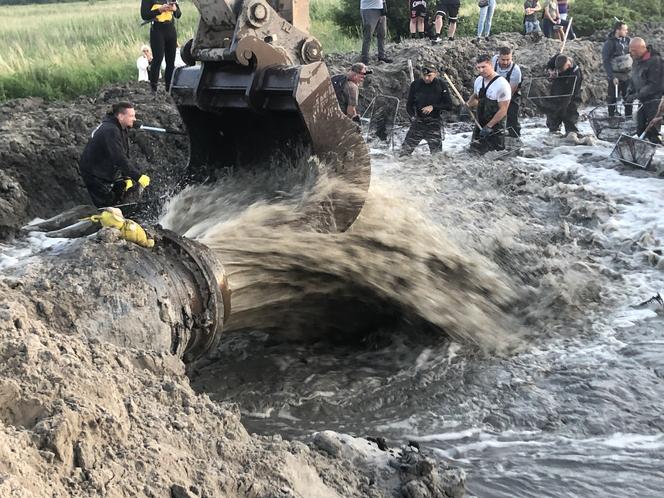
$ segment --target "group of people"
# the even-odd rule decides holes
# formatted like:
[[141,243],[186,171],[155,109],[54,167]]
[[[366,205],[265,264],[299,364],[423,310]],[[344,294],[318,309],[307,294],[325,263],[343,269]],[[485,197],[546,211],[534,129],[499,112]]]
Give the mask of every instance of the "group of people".
[[626,118],[632,116],[634,100],[639,100],[639,105],[636,117],[637,134],[645,134],[645,138],[654,143],[660,144],[659,130],[664,112],[664,62],[658,52],[639,37],[630,39],[627,24],[617,21],[604,44],[602,52],[602,61],[607,77],[607,99],[609,116],[615,116],[621,113],[617,104],[619,97],[623,100],[623,111]]
[[177,30],[176,32],[175,21],[181,17],[181,10],[176,0],[142,0],[140,10],[143,21],[150,24],[150,46],[141,46],[141,54],[137,60],[138,81],[149,81],[152,92],[156,92],[162,69],[164,70],[164,81],[167,92],[169,90],[176,63],[176,55],[182,66],[184,64],[178,54]]
[[[542,33],[545,37],[562,39],[563,33],[568,26],[569,0],[541,0],[525,0],[523,5],[524,23],[524,30],[525,34],[534,33]],[[443,42],[442,36],[445,20],[447,20],[447,37],[449,41],[453,41],[455,37],[461,4],[461,0],[436,0],[436,10],[433,28],[433,44],[439,44]],[[428,9],[427,0],[409,0],[410,12],[410,35],[414,38],[424,38],[427,31]],[[477,0],[479,11],[477,34],[478,39],[486,38],[490,36],[493,17],[496,10],[497,0]],[[371,27],[364,23],[364,34],[370,38],[372,32]],[[574,33],[571,28],[569,34],[570,39],[574,39]]]
[[[622,95],[624,112],[627,117],[632,116],[632,102],[639,100],[639,110],[636,117],[636,132],[654,143],[660,143],[659,130],[664,116],[664,64],[656,50],[641,38],[629,39],[627,24],[617,21],[604,44],[602,55],[608,83],[608,110],[610,117],[620,114],[617,102],[618,96]],[[504,149],[506,136],[519,137],[521,133],[519,121],[520,91],[523,80],[521,68],[513,59],[513,51],[508,47],[503,47],[492,57],[485,53],[476,59],[475,66],[478,76],[474,82],[472,96],[463,105],[472,110],[475,126],[471,147],[481,152]],[[434,63],[424,63],[421,68],[421,77],[410,84],[406,109],[412,121],[401,148],[401,155],[410,155],[421,141],[426,141],[431,153],[442,151],[443,135],[442,125],[444,112],[453,109],[450,89]],[[546,124],[550,132],[578,133],[579,109],[584,76],[581,67],[569,56],[557,54],[548,60],[547,67],[549,79],[548,92],[537,105],[546,115]],[[359,121],[358,106],[359,89],[370,70],[364,63],[355,63],[347,74],[333,77],[333,81],[342,111],[350,118]]]

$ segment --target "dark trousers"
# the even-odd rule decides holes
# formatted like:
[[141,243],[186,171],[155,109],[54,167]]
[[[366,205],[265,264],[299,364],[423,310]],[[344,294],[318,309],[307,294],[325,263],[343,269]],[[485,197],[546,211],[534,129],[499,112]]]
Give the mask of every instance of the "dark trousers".
[[417,146],[422,140],[426,141],[431,154],[441,152],[443,148],[442,141],[441,124],[439,120],[426,120],[418,117],[412,124],[408,131],[401,148],[400,155],[410,155]]
[[506,117],[507,121],[506,123],[508,135],[515,138],[520,137],[520,126],[518,118],[519,118],[519,112],[520,100],[518,95],[514,95],[510,103]]
[[564,124],[566,134],[567,133],[574,132],[578,132],[577,124],[579,119],[578,106],[578,102],[572,98],[568,103],[558,110],[548,113],[546,121],[547,127],[552,131],[558,131],[561,125]]
[[170,88],[170,84],[174,70],[175,57],[177,45],[177,33],[173,22],[163,23],[154,22],[151,27],[150,34],[150,43],[153,55],[153,59],[150,65],[149,74],[149,79],[152,90],[156,91],[158,84],[159,74],[163,58],[166,62],[165,75],[165,84],[167,92]]
[[[643,103],[637,114],[637,134],[640,136],[646,129],[650,121],[656,116],[660,100],[651,100]],[[653,143],[660,144],[659,132],[660,126],[655,126],[646,132],[645,139]]]
[[361,15],[363,26],[363,40],[361,54],[363,61],[368,58],[369,50],[373,33],[376,32],[378,57],[384,57],[385,53],[386,17],[383,13],[383,9],[361,9]]
[[[611,117],[616,114],[616,105],[617,101],[616,92],[616,87],[611,80],[608,83],[607,97],[608,109],[608,115]],[[629,85],[629,80],[624,81],[619,81],[618,88],[618,96],[622,96],[624,100],[624,98],[627,93]],[[632,104],[624,104],[624,110],[626,118],[632,115]]]
[[94,205],[99,208],[104,207],[108,207],[120,204],[124,196],[124,181],[120,181],[113,183],[108,183],[93,176],[82,175],[83,180]]

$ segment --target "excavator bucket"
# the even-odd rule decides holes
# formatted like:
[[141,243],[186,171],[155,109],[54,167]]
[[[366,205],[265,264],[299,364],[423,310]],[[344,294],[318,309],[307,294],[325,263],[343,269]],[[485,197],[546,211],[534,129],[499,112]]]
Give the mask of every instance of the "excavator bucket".
[[[190,143],[189,175],[194,182],[214,181],[223,175],[249,175],[267,172],[274,173],[273,192],[264,192],[266,198],[284,192],[302,192],[303,210],[308,221],[323,231],[344,231],[351,225],[361,210],[370,180],[370,163],[367,148],[356,125],[341,112],[318,42],[296,28],[262,0],[250,0],[231,3],[198,1],[197,6],[202,13],[199,29],[192,45],[192,56],[199,64],[177,70],[172,81],[171,92],[189,135]],[[308,188],[323,175],[330,179],[331,191],[322,202],[318,196],[310,202],[307,198]],[[229,7],[226,18],[219,13],[220,5]],[[230,37],[220,34],[225,26]],[[207,11],[213,6],[216,10],[214,16]]]

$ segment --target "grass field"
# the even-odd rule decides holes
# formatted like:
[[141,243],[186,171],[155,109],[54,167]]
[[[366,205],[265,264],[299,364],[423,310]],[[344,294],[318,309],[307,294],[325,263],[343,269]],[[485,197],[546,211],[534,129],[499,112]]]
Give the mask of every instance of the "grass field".
[[[139,3],[135,0],[104,0],[106,1],[0,7],[3,21],[0,25],[0,46],[5,47],[0,54],[0,100],[28,96],[39,96],[51,99],[90,94],[108,82],[132,81],[136,76],[135,62],[141,45],[148,42],[150,26],[140,26]],[[331,10],[335,5],[334,0],[313,0],[311,8],[313,35],[317,36],[327,51],[352,50],[357,48],[358,40],[341,34],[331,19]],[[177,22],[178,36],[181,43],[192,37],[198,20],[198,12],[190,0],[181,0],[182,18]]]

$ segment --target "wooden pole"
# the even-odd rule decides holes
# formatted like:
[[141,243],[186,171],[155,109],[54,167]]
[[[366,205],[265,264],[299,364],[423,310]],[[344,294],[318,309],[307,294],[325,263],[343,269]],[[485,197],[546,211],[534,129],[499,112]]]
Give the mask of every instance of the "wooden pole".
[[569,21],[567,28],[565,31],[564,37],[561,48],[559,54],[562,54],[565,48],[566,42],[570,31],[572,26],[573,18],[570,18]]
[[482,126],[480,124],[473,111],[467,104],[447,74],[443,72],[443,75],[447,82],[448,83],[458,99],[460,100],[463,105],[467,107],[473,120],[479,129],[482,129]]

